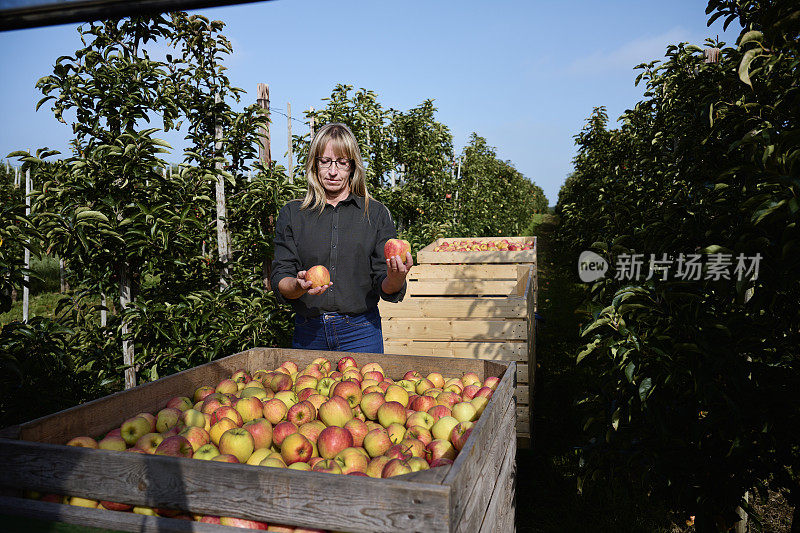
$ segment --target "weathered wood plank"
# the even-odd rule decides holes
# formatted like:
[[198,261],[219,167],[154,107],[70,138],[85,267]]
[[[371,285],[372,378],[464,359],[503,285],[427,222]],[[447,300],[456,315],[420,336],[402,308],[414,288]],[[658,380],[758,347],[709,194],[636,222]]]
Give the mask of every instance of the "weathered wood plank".
[[68,523],[82,526],[109,529],[117,531],[171,533],[231,533],[230,527],[190,521],[97,509],[91,509],[56,503],[9,497],[0,497],[0,514],[13,515],[50,521]]
[[518,280],[518,272],[517,265],[511,264],[464,264],[460,265],[448,264],[423,264],[416,264],[409,273],[407,279],[412,280],[420,280],[451,279],[455,278],[464,279],[498,279]]
[[426,280],[410,281],[407,286],[406,295],[410,297],[445,295],[449,296],[462,295],[473,296],[477,295],[488,296],[507,296],[514,293],[517,286],[517,280],[473,280],[460,278],[447,280]]
[[[446,509],[450,491],[447,486],[393,480],[333,475],[200,460],[61,446],[51,444],[3,440],[0,444],[0,464],[4,464],[3,486],[73,495],[93,499],[113,498],[124,503],[184,510],[195,513],[234,516],[262,521],[365,533],[381,531],[447,531],[449,526],[442,509]],[[221,483],[225,480],[235,479],[236,483]]]
[[481,340],[527,340],[527,324],[523,321],[513,321],[482,319],[478,320],[462,319],[447,320],[449,319],[433,320],[407,318],[403,319],[398,318],[388,320],[382,323],[384,338],[408,338],[418,340],[464,341]]
[[[477,422],[470,438],[457,457],[444,483],[454,488],[450,504],[450,514],[451,530],[455,530],[462,517],[469,495],[469,488],[474,486],[482,469],[484,455],[487,453],[498,434],[497,428],[505,415],[507,410],[511,410],[511,417],[515,419],[515,403],[513,399],[515,372],[507,372],[502,379],[485,410]],[[515,436],[512,430],[507,437],[511,441]]]
[[496,427],[496,436],[489,448],[483,451],[481,468],[472,486],[468,489],[469,494],[466,498],[462,515],[454,531],[458,533],[471,533],[479,530],[484,521],[489,504],[494,495],[497,485],[502,482],[499,478],[504,462],[507,457],[510,448],[515,447],[516,439],[507,437],[514,434],[514,406],[510,403]]
[[462,359],[486,359],[502,361],[527,361],[528,357],[527,346],[525,342],[497,342],[493,341],[479,342],[457,341],[427,341],[392,338],[384,335],[384,348],[386,353],[415,355],[420,356],[433,356]]
[[428,297],[420,298],[408,297],[401,302],[395,303],[380,301],[379,306],[379,311],[383,319],[395,318],[499,318],[524,320],[527,312],[526,299],[515,297],[496,297],[476,298]]
[[502,461],[502,465],[496,480],[496,486],[486,509],[483,522],[480,528],[480,533],[505,533],[515,531],[515,497],[516,475],[516,441],[512,440]]

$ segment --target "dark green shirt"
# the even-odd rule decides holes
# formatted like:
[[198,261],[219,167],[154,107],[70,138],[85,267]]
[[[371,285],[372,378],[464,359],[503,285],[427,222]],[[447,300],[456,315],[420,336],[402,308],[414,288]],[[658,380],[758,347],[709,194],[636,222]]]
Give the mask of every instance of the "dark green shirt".
[[[389,295],[382,291],[381,285],[387,274],[387,267],[383,249],[387,239],[396,238],[396,232],[390,213],[384,205],[373,199],[369,199],[367,219],[364,198],[351,193],[347,199],[339,202],[336,208],[327,203],[321,213],[315,208],[300,209],[301,200],[293,200],[283,207],[277,219],[271,280],[272,286],[280,301],[290,303],[298,314],[312,318],[328,311],[346,314],[360,314],[377,307],[379,297],[392,302],[402,301],[406,288],[405,283],[398,293]],[[295,278],[298,271],[307,270],[314,265],[323,265],[329,270],[333,285],[320,295],[305,294],[297,299],[285,299],[278,290],[279,281],[286,277]]]

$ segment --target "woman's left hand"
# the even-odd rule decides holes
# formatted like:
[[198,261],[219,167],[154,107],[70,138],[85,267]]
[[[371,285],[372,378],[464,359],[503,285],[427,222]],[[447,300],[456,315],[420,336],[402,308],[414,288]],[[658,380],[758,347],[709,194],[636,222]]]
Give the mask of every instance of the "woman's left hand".
[[387,276],[384,282],[383,289],[385,293],[390,294],[398,292],[402,287],[405,281],[407,275],[413,265],[413,257],[408,251],[404,262],[399,255],[393,256],[387,259]]

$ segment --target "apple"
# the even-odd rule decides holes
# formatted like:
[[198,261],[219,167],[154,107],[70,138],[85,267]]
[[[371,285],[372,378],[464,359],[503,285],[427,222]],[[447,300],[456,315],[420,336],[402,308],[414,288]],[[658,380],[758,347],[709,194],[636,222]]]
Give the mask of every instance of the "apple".
[[257,530],[268,530],[269,528],[267,523],[240,518],[221,516],[220,519],[220,524],[226,526],[231,526],[239,528],[245,528]]
[[350,447],[341,451],[335,456],[335,460],[339,463],[343,474],[349,474],[352,472],[361,472],[365,473],[369,462],[369,457],[357,447]]
[[492,397],[494,390],[489,387],[483,386],[485,387],[480,388],[475,395],[475,397],[484,397],[488,399]]
[[183,412],[193,407],[194,403],[190,398],[183,396],[178,396],[170,399],[167,403],[165,407],[175,408]]
[[342,427],[336,426],[327,426],[320,434],[317,440],[317,445],[320,456],[326,459],[333,459],[340,451],[353,446],[353,438],[350,432]]
[[158,412],[156,423],[156,430],[161,433],[163,433],[176,426],[180,420],[182,413],[178,408],[167,407]]
[[471,402],[476,409],[477,416],[479,417],[483,412],[488,404],[489,400],[487,397],[480,396],[482,397],[476,397],[471,400]]
[[128,446],[133,446],[141,436],[154,431],[154,428],[149,420],[141,416],[138,415],[125,421],[121,426],[121,435]]
[[242,399],[251,398],[253,397],[263,401],[275,396],[270,389],[269,393],[262,387],[247,386],[240,392],[239,397]]
[[351,408],[353,408],[361,403],[362,396],[362,392],[358,383],[354,381],[341,381],[334,386],[331,393],[332,396],[340,396],[346,399]]
[[429,389],[428,389],[422,394],[436,398],[442,391],[442,389],[434,387]]
[[237,427],[241,427],[244,421],[241,414],[232,406],[221,406],[211,414],[211,418],[210,422],[212,426],[218,422],[223,418],[227,418],[233,421]]
[[120,511],[124,512],[132,510],[133,506],[134,505],[117,502],[115,502],[104,500],[99,502],[101,506],[105,509],[115,511]]
[[307,375],[315,377],[318,380],[324,377],[324,375],[320,369],[320,365],[317,363],[310,363],[301,373],[301,375]]
[[385,466],[391,459],[385,455],[381,455],[373,458],[368,465],[366,471],[367,475],[373,478],[381,478],[383,470]]
[[225,417],[211,427],[209,433],[211,439],[214,444],[218,445],[221,437],[225,432],[232,428],[239,427],[234,421],[229,418]]
[[161,455],[190,458],[193,456],[194,452],[192,445],[186,437],[179,435],[174,435],[166,438],[160,443],[155,452],[155,455]]
[[445,416],[451,416],[451,409],[446,406],[442,405],[436,405],[430,409],[426,412],[433,417],[436,422],[441,418]]
[[88,499],[79,497],[68,497],[66,503],[70,505],[75,506],[89,508],[97,508],[99,502],[95,500]]
[[[307,387],[297,391],[298,401],[300,402],[308,400],[311,396],[315,395],[321,397],[321,395],[317,394],[316,388]],[[325,400],[323,396],[323,403]],[[316,411],[316,405],[315,408]]]
[[363,440],[363,446],[370,457],[375,457],[383,455],[393,444],[388,432],[385,428],[370,430]]
[[306,400],[312,403],[317,411],[318,412],[322,404],[326,402],[328,398],[318,393],[314,393],[307,397]]
[[125,451],[127,447],[127,444],[121,436],[107,436],[96,443],[98,449],[102,449],[118,451]]
[[270,422],[273,426],[284,420],[288,412],[288,407],[284,402],[276,398],[263,402],[263,417]]
[[276,392],[274,398],[281,401],[286,405],[287,409],[298,403],[299,399],[294,391],[288,390]]
[[323,287],[331,282],[330,274],[327,268],[321,265],[315,265],[306,270],[305,280],[311,282],[311,288]]
[[406,392],[410,394],[414,394],[415,390],[416,382],[409,380],[401,380],[397,382],[397,385],[403,388]]
[[339,462],[332,458],[330,459],[323,459],[315,464],[312,469],[313,471],[318,472],[333,474],[342,474],[342,470]]
[[220,454],[212,458],[211,457],[211,461],[219,462],[234,463],[241,463],[235,455],[229,453],[227,454]]
[[428,413],[424,411],[416,411],[407,418],[405,426],[409,428],[416,426],[420,426],[429,430],[433,426],[436,421],[433,416]]
[[298,431],[309,439],[313,443],[317,443],[319,435],[326,426],[321,421],[317,420],[313,420],[306,423],[299,427]]
[[272,445],[273,431],[273,427],[270,422],[263,418],[259,418],[248,422],[243,425],[242,428],[249,432],[253,438],[255,449],[268,448]]
[[227,378],[220,381],[216,387],[214,391],[224,394],[235,394],[239,389],[237,383],[231,379]]
[[141,436],[135,443],[135,448],[139,449],[149,454],[153,454],[164,439],[164,437],[159,433],[152,432]]
[[415,387],[415,392],[420,395],[424,394],[428,390],[434,388],[433,384],[430,380],[426,378],[422,378],[416,382]]
[[391,424],[395,423],[400,424],[405,424],[407,417],[405,406],[397,401],[387,401],[378,408],[377,419],[382,426],[387,427]]
[[400,443],[405,436],[406,428],[402,424],[396,423],[391,423],[386,429],[389,435],[390,440],[395,444]]
[[443,388],[445,384],[444,379],[441,373],[435,372],[431,372],[426,378],[432,383],[434,387],[439,388]]
[[350,432],[353,437],[354,447],[361,447],[363,443],[364,438],[369,431],[367,424],[362,420],[355,418],[347,422],[344,427],[346,429]]
[[349,420],[353,418],[353,411],[347,400],[339,396],[334,396],[320,406],[318,413],[318,418],[327,426],[338,426],[342,428]]
[[456,450],[461,451],[465,445],[471,433],[475,423],[466,421],[468,422],[459,422],[451,431],[449,438]]
[[312,469],[311,465],[309,463],[305,462],[296,462],[289,465],[288,466],[289,469],[307,471],[311,471]]
[[401,404],[404,408],[408,406],[409,398],[409,393],[402,387],[396,384],[392,384],[386,389],[385,396],[386,402],[397,402]]
[[412,382],[416,382],[423,378],[423,377],[420,372],[413,370],[406,372],[403,377],[403,380],[412,381]]
[[374,370],[372,371],[362,371],[363,381],[373,380],[378,383],[384,380],[384,376],[382,372]]
[[406,460],[412,457],[412,454],[401,444],[394,444],[383,454],[387,456],[391,459],[397,459]]
[[371,420],[376,420],[378,410],[386,401],[384,394],[381,392],[370,392],[363,395],[360,404],[361,409],[365,416]]
[[500,377],[491,376],[487,377],[484,381],[483,386],[486,387],[490,388],[492,391],[496,390],[500,382]]
[[443,405],[451,409],[452,409],[455,404],[460,402],[463,400],[459,395],[449,391],[442,391],[436,398],[436,403],[439,405]]
[[276,373],[271,377],[269,384],[271,390],[276,393],[282,391],[286,391],[291,390],[293,385],[292,378],[288,375],[281,373]]
[[193,408],[183,411],[181,415],[180,420],[184,426],[194,426],[204,428],[206,424],[204,413]]
[[317,392],[322,395],[328,397],[331,395],[331,389],[336,384],[335,380],[329,377],[324,377],[319,380],[317,386]]
[[204,445],[209,443],[211,439],[209,433],[203,428],[195,426],[187,426],[178,434],[187,438],[191,444],[194,452]]
[[344,356],[338,361],[337,366],[337,370],[341,372],[346,372],[344,371],[350,368],[357,368],[357,364],[354,358],[350,356]]
[[434,439],[439,439],[448,440],[452,430],[456,425],[460,423],[458,420],[451,416],[444,416],[438,420],[431,428],[431,432]]
[[307,401],[303,401],[295,404],[288,409],[287,416],[287,420],[298,427],[316,418],[316,410],[313,404]]
[[383,478],[387,478],[405,474],[410,473],[413,471],[411,467],[408,462],[400,459],[391,459],[384,467],[381,476]]
[[254,396],[249,397],[243,397],[235,404],[235,410],[238,412],[243,423],[258,419],[263,417],[263,405],[262,400]]
[[426,445],[430,443],[433,439],[432,435],[429,429],[422,426],[412,426],[407,429],[406,433],[406,437],[413,437],[421,441]]
[[281,448],[281,455],[284,462],[288,465],[298,462],[306,462],[311,458],[313,448],[311,442],[302,433],[297,432],[289,435],[284,439]]
[[213,443],[209,443],[203,446],[202,446],[196,450],[192,456],[195,459],[210,460],[219,455],[220,453],[217,447]]
[[247,460],[246,464],[250,465],[257,466],[266,458],[273,452],[268,448],[256,448]]
[[393,238],[388,240],[387,240],[384,246],[384,255],[387,260],[394,256],[399,256],[404,263],[407,259],[405,254],[410,253],[410,245],[407,241]]
[[476,394],[480,388],[479,386],[474,384],[469,385],[465,386],[462,392],[462,398],[465,400],[470,400],[475,397]]
[[452,460],[455,460],[458,452],[449,440],[441,439],[435,439],[426,446],[427,454],[430,463],[437,459],[444,458]]
[[409,407],[415,411],[426,412],[432,407],[437,404],[435,398],[428,396],[423,395],[421,396],[415,396],[410,402]]
[[205,399],[205,398],[216,390],[212,387],[205,385],[206,386],[201,386],[196,389],[193,395],[193,401],[196,403]]
[[258,464],[261,466],[281,468],[286,468],[286,464],[284,463],[282,459],[274,457],[267,457]]
[[117,436],[121,437],[121,429],[122,428],[118,427],[113,429],[106,434],[106,437]]
[[375,362],[369,362],[362,367],[361,371],[364,373],[375,371],[382,373],[380,374],[385,374],[384,370],[379,363]]
[[425,443],[409,434],[409,432],[406,432],[406,435],[399,445],[406,451],[415,457],[425,457],[426,447]]
[[290,373],[295,373],[299,371],[299,369],[298,365],[294,362],[290,360],[287,360],[282,363],[280,367],[286,369],[290,371]]
[[479,377],[476,373],[472,372],[467,372],[462,376],[461,380],[465,387],[471,385],[478,385],[482,382]]
[[413,472],[417,472],[423,470],[427,470],[431,468],[428,463],[424,458],[415,456],[407,460],[407,461],[411,468]]
[[273,444],[280,448],[285,438],[289,436],[289,435],[298,431],[297,426],[290,421],[286,420],[278,423],[274,426],[273,431]]
[[301,390],[308,388],[316,390],[319,379],[311,375],[300,375],[297,379],[294,384],[294,388],[298,395]]
[[471,402],[459,402],[452,407],[452,416],[460,422],[471,422],[477,418],[477,411]]

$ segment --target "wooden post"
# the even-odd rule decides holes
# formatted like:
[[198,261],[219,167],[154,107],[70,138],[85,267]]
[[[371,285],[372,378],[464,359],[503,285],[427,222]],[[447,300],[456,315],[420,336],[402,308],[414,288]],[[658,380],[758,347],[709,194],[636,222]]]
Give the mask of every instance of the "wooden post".
[[[130,332],[128,321],[123,316],[122,323],[122,339],[123,362],[126,368],[124,373],[125,389],[129,389],[136,386],[136,371],[134,367],[135,357],[134,343],[127,337]],[[132,299],[132,292],[131,285],[132,281],[131,268],[129,261],[125,260],[119,266],[119,272],[120,306],[123,313]]]
[[18,189],[20,186],[20,170],[19,168],[15,168],[14,187]]
[[65,262],[63,258],[59,258],[60,282],[60,293],[63,294],[69,290],[69,286],[66,280]]
[[[29,285],[30,278],[28,274],[24,275],[23,298],[23,313],[22,322],[27,323],[29,316],[29,300],[30,296]],[[25,191],[26,217],[30,215],[30,198],[32,187],[30,172],[30,168],[26,172]],[[24,262],[26,270],[30,268],[30,249],[25,246],[24,257]]]
[[106,310],[107,302],[105,293],[101,293],[101,303],[103,308],[101,311],[101,327],[106,327],[107,323],[107,312]]
[[309,123],[310,129],[310,140],[314,140],[313,139],[315,132],[315,124],[314,107],[309,107],[310,119]]
[[[220,274],[220,290],[223,291],[228,287],[228,265],[230,250],[230,237],[227,222],[227,214],[224,176],[222,175],[223,163],[219,161],[215,163],[215,168],[217,172],[216,179],[216,220],[219,256],[222,266],[222,271]],[[218,157],[222,149],[222,125],[218,121],[215,126],[215,152]],[[218,93],[215,97],[217,103],[221,102],[221,98]]]
[[266,127],[262,127],[260,131],[259,138],[261,145],[259,149],[259,158],[266,169],[271,167],[271,156],[270,111],[269,88],[268,84],[262,83],[257,84],[258,105],[266,111],[268,121]]

